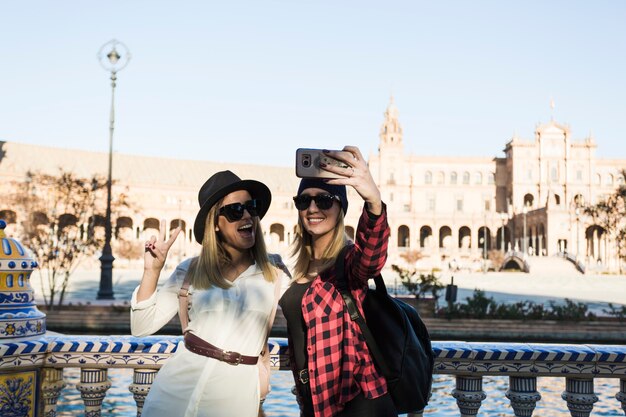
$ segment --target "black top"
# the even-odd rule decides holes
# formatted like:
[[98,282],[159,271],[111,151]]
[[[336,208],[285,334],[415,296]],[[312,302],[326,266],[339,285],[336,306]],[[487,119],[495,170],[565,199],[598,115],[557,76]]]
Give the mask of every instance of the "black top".
[[306,348],[306,326],[302,312],[302,300],[305,293],[310,286],[312,281],[305,283],[293,283],[285,292],[279,301],[283,314],[287,322],[288,334],[290,341],[297,370],[306,369],[308,362]]

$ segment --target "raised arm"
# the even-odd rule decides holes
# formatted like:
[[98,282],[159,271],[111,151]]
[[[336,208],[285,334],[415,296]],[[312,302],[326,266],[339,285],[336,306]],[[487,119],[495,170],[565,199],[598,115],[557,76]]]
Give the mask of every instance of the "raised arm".
[[345,163],[349,167],[343,168],[332,166],[323,166],[325,170],[341,175],[341,178],[329,180],[328,184],[352,186],[364,201],[364,209],[359,221],[356,233],[355,246],[346,256],[346,268],[351,285],[367,285],[367,280],[378,275],[384,266],[387,258],[387,248],[390,231],[388,226],[385,206],[382,201],[380,192],[370,172],[365,159],[358,148],[353,146],[345,146],[342,151],[324,151],[327,155]]
[[155,236],[151,236],[150,240],[145,243],[144,264],[144,270],[140,285],[137,294],[137,301],[142,301],[147,299],[155,292],[160,274],[166,260],[168,252],[180,232],[180,227],[175,229],[168,240],[165,240],[165,231],[166,225],[165,220],[161,220],[159,238]]

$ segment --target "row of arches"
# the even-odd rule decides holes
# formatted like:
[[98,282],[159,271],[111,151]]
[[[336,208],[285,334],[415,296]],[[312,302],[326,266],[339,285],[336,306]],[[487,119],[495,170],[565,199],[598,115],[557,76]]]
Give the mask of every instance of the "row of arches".
[[[61,230],[67,227],[74,226],[87,231],[106,227],[106,220],[104,216],[98,215],[92,216],[82,223],[75,215],[66,213],[60,215],[54,224],[51,221],[47,214],[40,212],[34,212],[29,217],[28,221],[32,227],[36,227],[49,225]],[[137,225],[130,216],[120,216],[112,220],[113,238],[123,237],[127,239],[138,239],[143,238],[155,233],[159,234],[161,227],[161,223],[157,218],[151,217],[145,219]],[[185,236],[189,236],[189,242],[192,238],[192,229],[187,230],[187,223],[184,219],[177,218],[167,222],[169,231],[181,226],[182,232]],[[12,209],[0,210],[0,219],[4,219],[9,224],[18,224],[18,216]]]
[[[400,225],[395,230],[392,246],[402,249],[414,248],[427,251],[446,250],[472,251],[480,253],[491,250],[526,250],[529,254],[543,255],[548,243],[543,224],[528,226],[525,235],[523,229],[514,229],[515,223],[509,223],[493,229],[484,225],[474,229],[465,225],[455,229],[446,225],[436,228],[426,225],[421,226],[415,234],[408,225]],[[609,251],[606,232],[601,226],[591,225],[581,229],[580,240],[577,229],[574,237],[556,239],[553,251],[564,252],[568,251],[595,261],[605,259]],[[128,216],[119,216],[113,220],[113,239],[129,241],[145,240],[151,236],[160,234],[161,221],[153,216],[138,221]],[[58,217],[56,224],[52,224],[48,216],[41,212],[34,212],[28,220],[34,227],[50,226],[58,230],[67,227],[77,227],[82,235],[88,236],[92,233],[104,233],[105,218],[101,216],[94,216],[82,223],[72,214],[64,214]],[[284,246],[291,244],[297,226],[286,227],[284,224],[276,222],[265,228],[265,234],[269,244]],[[188,222],[179,217],[165,222],[167,232],[181,226],[183,238],[178,239],[183,248],[188,248],[195,242],[192,229],[188,227]],[[18,223],[18,216],[13,210],[0,210],[0,218],[9,223]],[[355,228],[347,224],[346,233],[352,240],[355,236]]]
[[[453,229],[448,226],[441,226],[437,231],[436,236],[431,226],[426,225],[419,228],[419,236],[416,241],[417,246],[421,249],[431,249],[435,248],[448,249],[456,248],[459,249],[471,249],[475,247],[482,250],[501,249],[504,242],[511,241],[511,233],[509,227],[505,226],[498,228],[494,234],[491,228],[484,226],[479,227],[477,231],[477,242],[473,243],[471,227],[463,226],[456,230],[456,238],[453,242]],[[408,248],[412,247],[411,232],[409,226],[402,225],[397,228],[397,238],[396,243],[399,248]]]

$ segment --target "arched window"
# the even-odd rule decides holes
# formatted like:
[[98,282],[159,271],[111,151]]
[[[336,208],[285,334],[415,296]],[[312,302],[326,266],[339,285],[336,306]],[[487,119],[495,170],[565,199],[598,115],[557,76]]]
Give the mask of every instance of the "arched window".
[[457,172],[453,171],[450,175],[450,184],[455,185],[456,185],[458,180],[458,176]]
[[529,208],[533,207],[534,201],[534,197],[532,194],[528,193],[529,194],[524,195],[524,206],[529,207]]
[[285,229],[283,225],[278,223],[275,223],[270,226],[270,234],[272,243],[281,242],[283,242],[285,238]]
[[443,185],[445,182],[445,175],[443,171],[441,171],[437,173],[437,184],[439,185]]
[[405,225],[401,225],[398,229],[398,247],[409,247],[410,245],[410,232],[409,228]]
[[468,172],[464,172],[463,177],[463,184],[467,185],[470,184],[470,173]]
[[432,172],[430,171],[426,171],[424,178],[425,184],[432,184]]
[[483,176],[481,172],[475,172],[474,176],[475,178],[474,183],[478,185],[481,185],[483,181]]
[[432,229],[428,226],[422,226],[420,230],[420,247],[423,248],[427,248],[431,246],[432,233]]

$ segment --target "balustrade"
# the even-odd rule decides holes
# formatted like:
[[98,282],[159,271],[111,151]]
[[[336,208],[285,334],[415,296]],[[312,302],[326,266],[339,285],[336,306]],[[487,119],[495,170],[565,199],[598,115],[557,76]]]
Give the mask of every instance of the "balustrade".
[[[545,344],[432,342],[436,357],[435,373],[455,375],[457,385],[449,394],[456,399],[461,416],[476,416],[486,395],[482,387],[483,376],[509,376],[509,386],[506,394],[515,416],[531,417],[541,395],[537,390],[537,377],[565,378],[565,388],[562,396],[565,406],[573,417],[588,417],[599,398],[594,394],[594,378],[620,378],[620,387],[615,396],[616,406],[621,406],[626,416],[626,346],[596,345],[563,345]],[[76,386],[85,404],[85,416],[100,416],[102,402],[111,385],[106,372],[111,368],[130,368],[134,369],[133,380],[128,388],[137,405],[137,416],[141,416],[143,403],[158,370],[176,348],[181,337],[155,336],[140,338],[121,336],[49,336],[38,340],[9,342],[0,345],[0,372],[8,372],[20,367],[40,367],[42,371],[40,390],[41,403],[38,415],[52,417],[56,416],[56,403],[63,387],[63,368],[81,368],[80,382]],[[286,339],[271,338],[271,351],[272,368],[279,370],[289,370]]]

